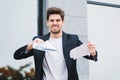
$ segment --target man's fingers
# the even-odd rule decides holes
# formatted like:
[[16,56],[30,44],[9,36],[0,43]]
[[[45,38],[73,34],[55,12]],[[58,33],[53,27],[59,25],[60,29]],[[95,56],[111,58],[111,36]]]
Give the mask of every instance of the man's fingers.
[[89,41],[87,44],[88,48],[89,51],[92,56],[95,56],[96,54],[96,49],[95,51],[96,48],[94,44],[93,43]]
[[33,47],[33,42],[34,41],[30,42],[27,46],[26,50],[28,50],[28,51],[32,49]]
[[43,43],[45,42],[41,39],[37,38],[32,42],[39,43]]

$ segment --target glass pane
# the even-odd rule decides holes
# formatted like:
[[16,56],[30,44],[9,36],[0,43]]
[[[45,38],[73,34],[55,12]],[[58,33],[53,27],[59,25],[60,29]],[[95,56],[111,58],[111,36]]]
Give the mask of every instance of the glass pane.
[[[27,63],[31,62],[33,59],[30,58],[23,61],[22,60],[18,61],[17,62],[14,58],[13,60],[13,54],[15,51],[15,50],[24,45],[25,45],[31,41],[34,35],[35,36],[37,33],[37,5],[37,1],[31,0],[0,0],[0,37],[1,35],[0,42],[0,67],[3,67],[8,65],[13,67],[17,69],[21,66],[26,64]],[[34,67],[34,64],[33,65]]]
[[98,62],[94,63],[90,62],[90,80],[120,80],[119,73],[120,75],[120,69],[119,71],[120,65],[119,61],[120,55],[120,41],[120,35],[119,37],[120,31],[120,9],[118,8],[109,7],[93,5],[88,4],[87,8],[88,10],[87,14],[88,24],[88,40],[90,40],[94,42],[96,46],[96,48],[98,52]]

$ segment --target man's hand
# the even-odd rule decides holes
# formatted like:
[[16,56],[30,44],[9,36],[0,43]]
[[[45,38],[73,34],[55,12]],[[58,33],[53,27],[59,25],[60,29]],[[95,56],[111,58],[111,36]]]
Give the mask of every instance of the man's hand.
[[29,51],[32,49],[33,49],[33,44],[36,43],[43,43],[45,42],[41,39],[37,38],[35,39],[27,45],[27,46],[26,50]]
[[88,49],[90,53],[90,55],[95,56],[96,54],[95,45],[93,43],[89,42],[87,44]]

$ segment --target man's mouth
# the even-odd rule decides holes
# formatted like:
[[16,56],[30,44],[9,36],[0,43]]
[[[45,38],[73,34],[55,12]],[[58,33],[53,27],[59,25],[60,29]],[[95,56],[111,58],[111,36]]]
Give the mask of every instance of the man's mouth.
[[52,28],[58,28],[58,25],[53,25]]

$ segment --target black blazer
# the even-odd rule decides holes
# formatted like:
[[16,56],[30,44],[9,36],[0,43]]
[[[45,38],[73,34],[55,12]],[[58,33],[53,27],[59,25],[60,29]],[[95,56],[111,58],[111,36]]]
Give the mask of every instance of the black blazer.
[[[79,80],[78,77],[78,75],[76,65],[76,60],[73,60],[71,57],[70,59],[70,54],[69,54],[71,49],[72,49],[82,44],[82,43],[79,39],[77,35],[75,35],[67,34],[63,32],[62,40],[63,46],[63,52],[66,64],[68,71],[68,80]],[[21,59],[26,58],[32,56],[34,56],[35,66],[35,80],[42,80],[44,71],[43,70],[43,66],[42,66],[44,55],[45,57],[45,52],[43,51],[38,50],[34,49],[33,49],[27,53],[25,53],[27,45],[24,46],[15,51],[14,56],[15,59]],[[50,33],[49,34],[42,36],[37,36],[32,39],[38,38],[43,39],[45,41],[49,39]],[[85,58],[90,59],[96,61],[97,61],[97,54],[96,56],[92,57],[94,56],[84,56]]]

